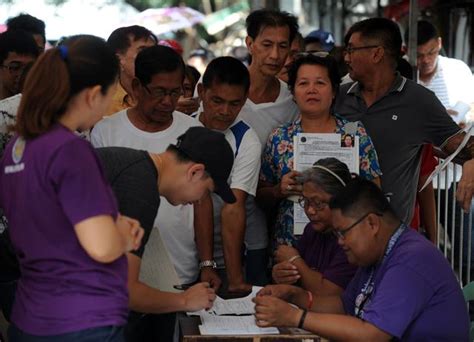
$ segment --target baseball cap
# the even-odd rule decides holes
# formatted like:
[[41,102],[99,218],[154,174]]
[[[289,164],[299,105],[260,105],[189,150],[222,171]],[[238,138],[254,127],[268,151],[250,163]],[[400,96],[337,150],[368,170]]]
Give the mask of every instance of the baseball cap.
[[222,133],[203,127],[192,127],[179,137],[175,147],[195,162],[204,164],[206,172],[208,172],[213,180],[215,185],[215,193],[219,195],[226,203],[235,203],[236,199],[232,191],[229,186],[228,181],[234,162],[234,154],[232,149]]
[[304,39],[304,43],[307,44],[313,42],[319,42],[324,50],[328,52],[332,50],[334,48],[335,42],[333,35],[329,32],[319,29],[317,30],[311,31]]

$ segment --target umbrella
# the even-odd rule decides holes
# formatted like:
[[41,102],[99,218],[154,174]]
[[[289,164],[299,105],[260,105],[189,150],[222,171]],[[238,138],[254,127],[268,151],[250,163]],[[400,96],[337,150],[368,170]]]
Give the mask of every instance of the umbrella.
[[15,1],[11,3],[0,0],[0,23],[5,21],[10,17],[15,16],[22,12],[30,14],[46,22],[46,37],[50,40],[57,40],[62,37],[78,34],[92,34],[100,37],[107,38],[114,29],[120,26],[120,22],[139,13],[136,9],[129,5],[123,0],[117,0],[113,1],[107,0],[69,0],[60,5],[54,5],[53,1],[47,0],[23,1]]
[[145,27],[156,34],[160,34],[175,31],[193,26],[194,24],[202,22],[206,16],[200,12],[188,7],[169,7],[171,8],[149,9],[145,10],[129,20],[123,22],[123,26],[136,25],[140,25]]

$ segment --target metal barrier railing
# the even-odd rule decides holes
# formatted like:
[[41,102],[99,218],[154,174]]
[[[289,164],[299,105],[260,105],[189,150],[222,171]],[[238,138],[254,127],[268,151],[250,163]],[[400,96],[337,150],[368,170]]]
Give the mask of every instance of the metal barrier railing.
[[[473,206],[469,212],[464,212],[459,203],[456,202],[456,195],[457,185],[456,180],[459,173],[456,169],[453,164],[449,164],[441,173],[434,183],[436,198],[437,246],[449,261],[461,285],[464,286],[470,282],[472,277],[472,254],[473,250],[472,245]],[[444,184],[439,180],[444,177]],[[453,174],[451,179],[449,173]]]

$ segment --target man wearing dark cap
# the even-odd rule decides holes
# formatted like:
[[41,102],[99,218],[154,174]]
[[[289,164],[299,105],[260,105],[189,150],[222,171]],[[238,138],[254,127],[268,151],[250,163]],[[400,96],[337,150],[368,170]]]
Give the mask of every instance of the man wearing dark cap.
[[[91,135],[92,144],[96,147],[120,146],[157,153],[163,153],[170,144],[176,145],[178,138],[191,127],[202,126],[196,119],[175,110],[182,88],[185,70],[185,65],[180,55],[171,48],[163,46],[155,46],[143,49],[135,59],[135,77],[132,83],[134,96],[137,100],[136,106],[122,111],[104,119],[95,125]],[[200,277],[201,281],[209,282],[213,288],[217,290],[220,280],[213,267],[203,267],[200,271],[198,263],[212,260],[212,246],[206,233],[211,223],[194,221],[194,207],[204,205],[212,206],[211,196],[207,196],[193,206],[187,205],[173,205],[165,197],[161,198],[160,209],[155,215],[155,224],[166,248],[181,284],[193,283]],[[144,270],[151,270],[156,260],[145,253],[144,258],[135,257],[134,261]],[[155,240],[150,239],[148,246],[155,245]]]
[[333,35],[329,32],[319,29],[310,32],[304,39],[305,51],[308,52],[312,52],[323,51],[330,52],[334,47],[335,43]]
[[[198,283],[180,294],[161,291],[150,286],[139,280],[141,261],[146,245],[153,230],[154,220],[160,204],[160,195],[173,205],[191,204],[198,201],[205,195],[214,191],[224,202],[233,203],[236,199],[227,183],[234,161],[233,152],[223,134],[203,127],[192,127],[178,138],[176,145],[170,145],[163,153],[154,153],[122,147],[112,147],[100,148],[96,150],[105,172],[106,177],[110,183],[118,201],[120,214],[136,217],[145,231],[140,248],[132,253],[128,253],[130,305],[130,309],[134,311],[131,316],[126,330],[127,340],[132,341],[163,340],[164,331],[160,328],[160,336],[156,335],[160,317],[154,314],[181,311],[193,311],[210,308],[215,298],[214,291],[207,282]],[[167,330],[172,337],[173,326]],[[155,322],[150,326],[151,321]]]

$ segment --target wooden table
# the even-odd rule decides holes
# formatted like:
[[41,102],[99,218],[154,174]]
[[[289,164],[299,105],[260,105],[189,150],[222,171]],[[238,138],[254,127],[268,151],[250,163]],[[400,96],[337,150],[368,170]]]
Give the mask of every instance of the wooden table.
[[220,341],[231,342],[274,342],[283,341],[287,342],[291,341],[310,342],[320,342],[327,341],[317,336],[310,333],[305,333],[298,329],[280,328],[280,335],[247,335],[233,336],[201,335],[199,331],[200,318],[196,316],[189,317],[185,317],[178,317],[180,338],[180,342],[199,342],[203,341],[208,342],[216,342]]

